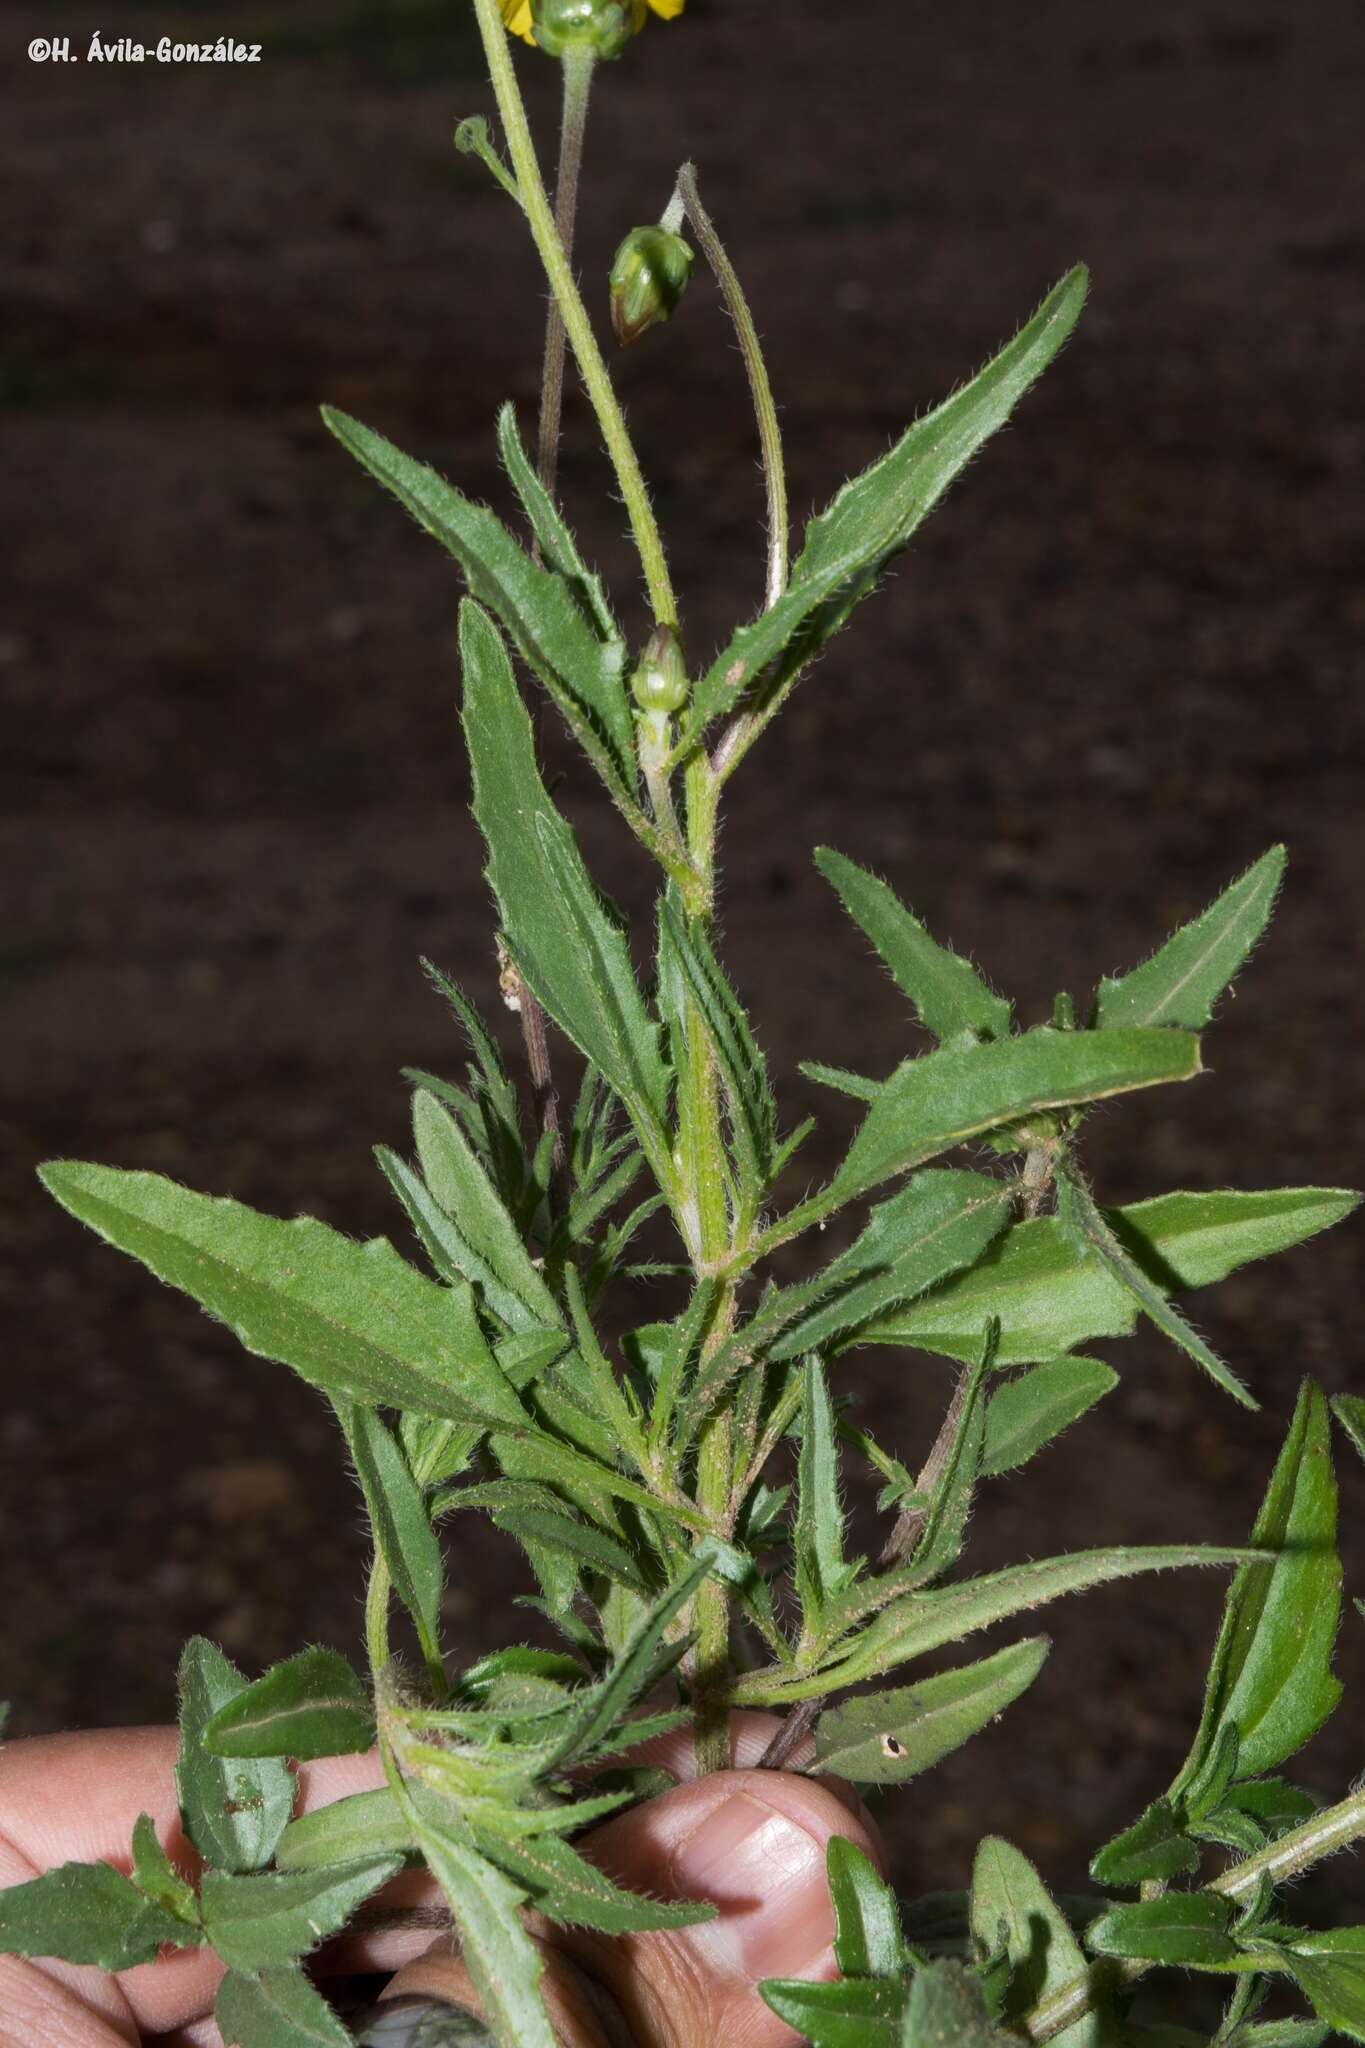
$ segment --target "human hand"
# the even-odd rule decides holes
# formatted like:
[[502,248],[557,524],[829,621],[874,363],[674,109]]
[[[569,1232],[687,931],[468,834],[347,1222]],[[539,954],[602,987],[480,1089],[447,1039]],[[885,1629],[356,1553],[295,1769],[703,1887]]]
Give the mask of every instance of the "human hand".
[[[611,1939],[529,1918],[545,1957],[544,1991],[564,2048],[782,2048],[799,2038],[765,2006],[753,1986],[763,1978],[833,1976],[833,1918],[824,1871],[828,1839],[843,1835],[881,1864],[883,1854],[874,1824],[849,1789],[835,1781],[753,1769],[778,1724],[771,1716],[747,1713],[732,1717],[732,1771],[693,1782],[690,1738],[683,1732],[640,1747],[631,1760],[661,1764],[681,1780],[677,1788],[613,1820],[576,1844],[619,1883],[664,1898],[708,1898],[720,1908],[717,1919],[687,1928]],[[197,1878],[200,1862],[180,1829],[173,1778],[179,1735],[171,1727],[40,1738],[0,1750],[0,1886],[25,1881],[65,1861],[103,1859],[125,1869],[132,1826],[140,1812],[150,1813],[164,1846],[187,1877]],[[169,2048],[223,2048],[211,2011],[222,1968],[209,1951],[187,1951],[110,1977],[92,1968],[0,1955],[0,2048],[130,2048],[147,2041]],[[452,1944],[419,1931],[395,1930],[332,1941],[315,1959],[320,1977],[395,1971],[372,2025],[383,2048],[408,2048],[398,2028],[434,1999],[475,2011],[478,2005]],[[377,1757],[334,1758],[299,1767],[299,1812],[383,1783]],[[424,1873],[407,1873],[378,1896],[377,1906],[433,1906],[440,1896]]]

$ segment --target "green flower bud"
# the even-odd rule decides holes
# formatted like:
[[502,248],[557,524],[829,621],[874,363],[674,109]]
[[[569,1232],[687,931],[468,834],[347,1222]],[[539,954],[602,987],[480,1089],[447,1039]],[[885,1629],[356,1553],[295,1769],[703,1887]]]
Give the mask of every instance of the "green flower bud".
[[619,56],[638,31],[637,10],[632,0],[532,0],[532,29],[536,45],[552,57],[561,57],[569,46],[588,46],[599,59],[613,59]]
[[632,229],[620,244],[610,272],[610,301],[613,330],[620,345],[629,346],[655,326],[671,318],[688,284],[695,253],[679,235],[659,226]]
[[676,632],[670,627],[661,624],[654,629],[631,681],[632,693],[639,708],[648,713],[668,715],[676,713],[684,707],[688,699],[689,685],[682,651]]

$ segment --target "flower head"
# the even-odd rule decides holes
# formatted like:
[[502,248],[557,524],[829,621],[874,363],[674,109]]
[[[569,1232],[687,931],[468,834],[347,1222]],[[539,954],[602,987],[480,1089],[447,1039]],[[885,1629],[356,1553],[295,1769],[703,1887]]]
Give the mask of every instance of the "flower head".
[[557,56],[569,41],[590,41],[600,56],[618,56],[628,41],[644,27],[650,11],[664,19],[674,19],[683,12],[686,0],[533,0],[499,0],[503,18],[509,31]]

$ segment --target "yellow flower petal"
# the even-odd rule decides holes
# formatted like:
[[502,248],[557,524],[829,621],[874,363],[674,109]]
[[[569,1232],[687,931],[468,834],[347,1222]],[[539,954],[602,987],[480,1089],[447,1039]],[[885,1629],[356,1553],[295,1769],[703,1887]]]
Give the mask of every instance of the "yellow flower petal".
[[533,43],[531,0],[499,0],[503,19],[510,33],[520,36],[529,43]]
[[679,16],[684,11],[685,0],[649,0],[649,4],[655,13],[664,19],[673,19]]

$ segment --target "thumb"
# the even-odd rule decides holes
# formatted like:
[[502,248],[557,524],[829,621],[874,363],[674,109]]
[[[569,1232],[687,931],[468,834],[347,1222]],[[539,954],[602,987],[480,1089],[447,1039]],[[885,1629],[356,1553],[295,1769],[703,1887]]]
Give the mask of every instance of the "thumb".
[[[834,1920],[825,1872],[827,1842],[839,1834],[879,1862],[882,1854],[870,1822],[822,1783],[782,1772],[732,1769],[684,1784],[599,1829],[577,1845],[617,1883],[666,1900],[701,1899],[717,1905],[716,1919],[681,1929],[608,1938],[592,1932],[536,1926],[546,1958],[544,1986],[551,2017],[566,2048],[612,2048],[631,2041],[639,2048],[783,2048],[799,2039],[763,2002],[755,1987],[765,1977],[832,1977]],[[472,2009],[477,2003],[457,1954],[447,1948],[433,1951],[393,1979],[388,1997],[443,1998]]]

